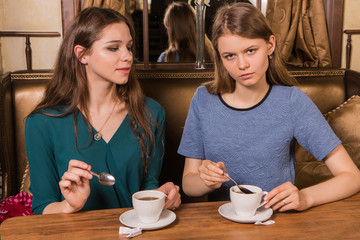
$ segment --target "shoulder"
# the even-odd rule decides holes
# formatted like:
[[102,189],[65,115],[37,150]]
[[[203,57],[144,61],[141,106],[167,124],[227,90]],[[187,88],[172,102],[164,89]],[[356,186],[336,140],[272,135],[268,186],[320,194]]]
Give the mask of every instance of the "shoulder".
[[[274,106],[278,106],[277,109],[282,111],[286,111],[289,114],[293,115],[294,117],[298,117],[302,119],[307,118],[311,118],[315,116],[319,117],[321,114],[317,107],[310,98],[309,96],[296,86],[280,86],[276,85],[274,88],[273,95],[269,103]],[[295,122],[298,121],[294,118]]]
[[30,115],[26,118],[26,122],[36,124],[45,124],[49,122],[61,121],[69,118],[70,115],[66,115],[66,116],[60,118],[55,116],[61,114],[68,108],[64,106],[59,106],[55,108],[49,108],[41,110],[40,112],[34,113]]
[[309,99],[309,97],[297,87],[295,86],[288,86],[274,85],[272,91],[273,96],[274,96],[278,98],[287,98],[285,99],[291,102],[303,101],[305,99]]
[[163,115],[165,112],[164,108],[156,101],[154,99],[147,97],[145,99],[145,103],[148,107],[153,115],[159,115],[159,114]]
[[150,109],[159,110],[163,109],[163,108],[158,102],[151,98],[147,97],[145,97],[145,103]]
[[162,52],[159,57],[158,56],[157,62],[165,62],[166,52]]
[[196,95],[203,97],[208,97],[215,96],[217,95],[211,94],[209,93],[205,86],[201,86],[197,88],[195,94]]
[[217,95],[216,95],[209,93],[205,86],[201,86],[197,88],[194,94],[193,99],[195,101],[201,101],[199,102],[207,101],[213,98],[217,98]]

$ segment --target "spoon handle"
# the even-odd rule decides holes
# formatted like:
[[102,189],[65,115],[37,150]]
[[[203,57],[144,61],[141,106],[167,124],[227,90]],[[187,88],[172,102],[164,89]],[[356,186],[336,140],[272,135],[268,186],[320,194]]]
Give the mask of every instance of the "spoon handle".
[[99,175],[89,170],[90,173],[95,176],[99,178]]
[[239,189],[241,191],[247,194],[251,194],[254,193],[250,190],[237,184],[235,180],[234,180],[226,173],[223,174],[230,179],[234,184],[235,182],[235,184]]

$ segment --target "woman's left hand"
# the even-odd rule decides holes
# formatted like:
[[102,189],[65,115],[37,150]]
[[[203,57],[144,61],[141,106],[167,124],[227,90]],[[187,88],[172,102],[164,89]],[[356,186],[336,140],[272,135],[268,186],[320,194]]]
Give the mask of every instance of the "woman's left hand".
[[179,186],[178,186],[171,182],[167,182],[158,188],[157,190],[162,192],[167,195],[165,202],[165,208],[169,209],[174,210],[180,206],[181,202],[181,196],[179,192]]
[[272,190],[264,197],[264,201],[268,201],[265,205],[266,208],[272,208],[273,211],[278,210],[281,212],[291,210],[303,211],[310,207],[303,193],[295,186],[291,182],[287,182],[277,187]]

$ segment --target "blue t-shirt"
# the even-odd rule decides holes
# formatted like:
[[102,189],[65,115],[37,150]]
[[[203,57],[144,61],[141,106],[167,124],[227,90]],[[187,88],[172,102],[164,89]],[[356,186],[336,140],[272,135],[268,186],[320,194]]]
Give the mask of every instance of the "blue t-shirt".
[[[294,163],[295,140],[320,161],[341,143],[330,127],[321,113],[309,97],[298,88],[274,85],[269,90],[267,94],[260,103],[251,108],[245,109],[236,109],[226,104],[219,95],[209,94],[204,85],[198,88],[192,100],[179,148],[178,153],[189,158],[206,159],[216,162],[223,161],[226,167],[228,174],[240,184],[246,184],[257,185],[265,191],[269,191],[287,181],[294,183],[295,176]],[[221,187],[209,195],[209,200],[229,200],[229,188],[234,184],[231,182],[224,182]]]
[[[157,62],[166,62],[166,52],[162,52],[159,57],[158,56]],[[176,52],[175,58],[175,62],[179,62],[180,61],[180,57],[178,53]]]

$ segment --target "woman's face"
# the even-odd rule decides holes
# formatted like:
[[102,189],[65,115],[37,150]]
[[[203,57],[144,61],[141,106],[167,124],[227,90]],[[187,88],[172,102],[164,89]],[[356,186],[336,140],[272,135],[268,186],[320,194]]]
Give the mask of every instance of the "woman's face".
[[218,38],[218,49],[223,64],[230,75],[236,82],[236,87],[247,87],[247,88],[261,84],[266,84],[266,73],[268,66],[268,55],[273,53],[275,46],[275,37],[271,36],[268,43],[263,39],[250,39],[242,37],[238,35],[230,34],[226,34]]
[[133,41],[128,27],[124,22],[112,24],[103,29],[100,39],[94,42],[89,52],[83,56],[82,62],[85,64],[88,80],[93,82],[96,81],[106,81],[118,84],[127,84],[130,71],[130,69],[133,63],[133,56],[131,49]]

